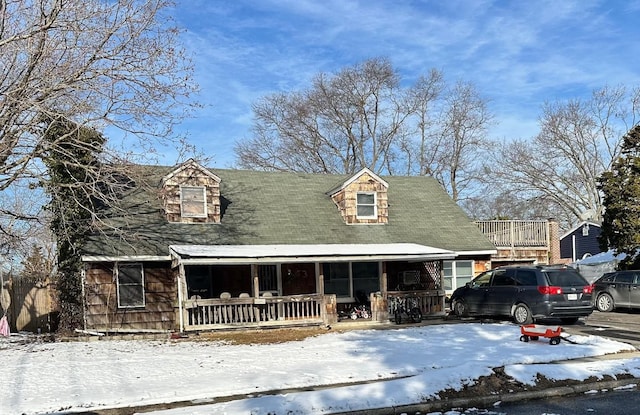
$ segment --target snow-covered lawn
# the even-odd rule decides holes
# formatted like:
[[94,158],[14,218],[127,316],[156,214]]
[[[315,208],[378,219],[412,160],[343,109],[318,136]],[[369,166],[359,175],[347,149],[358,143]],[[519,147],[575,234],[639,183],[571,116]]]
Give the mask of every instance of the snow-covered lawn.
[[[38,414],[59,411],[73,412],[189,400],[208,401],[207,405],[155,412],[166,414],[282,414],[287,413],[318,414],[416,403],[449,388],[459,389],[481,376],[491,374],[493,367],[505,366],[506,373],[524,383],[532,382],[538,372],[552,379],[586,379],[592,376],[630,374],[640,377],[640,359],[619,359],[577,363],[544,364],[553,361],[608,354],[633,349],[630,345],[595,336],[570,336],[576,344],[562,341],[559,345],[551,345],[545,340],[525,343],[520,341],[520,327],[508,323],[496,324],[469,323],[436,325],[385,330],[359,330],[328,333],[302,341],[264,345],[232,345],[221,342],[198,342],[189,340],[60,342],[54,343],[24,343],[0,337],[0,365],[4,388],[0,396],[0,414]],[[310,391],[260,395],[267,391],[347,383],[352,385]],[[221,403],[217,398],[232,395],[248,395],[243,398]]]

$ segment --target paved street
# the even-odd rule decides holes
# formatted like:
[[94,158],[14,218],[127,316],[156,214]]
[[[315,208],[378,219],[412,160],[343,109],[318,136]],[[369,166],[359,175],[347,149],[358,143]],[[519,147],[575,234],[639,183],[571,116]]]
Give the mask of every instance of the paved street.
[[630,415],[637,415],[640,402],[640,393],[636,388],[632,389],[583,394],[574,396],[557,397],[541,400],[536,400],[510,403],[486,410],[486,412],[477,412],[489,415],[539,415],[543,414],[566,415],[601,414]]
[[606,313],[595,311],[588,318],[581,320],[577,325],[563,326],[567,333],[603,336],[631,344],[640,350],[640,311],[636,310],[623,310]]

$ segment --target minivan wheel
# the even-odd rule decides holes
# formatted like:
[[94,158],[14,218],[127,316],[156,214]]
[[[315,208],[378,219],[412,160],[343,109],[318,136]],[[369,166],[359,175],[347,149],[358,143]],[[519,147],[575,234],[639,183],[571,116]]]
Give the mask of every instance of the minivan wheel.
[[614,305],[613,298],[607,293],[602,293],[597,297],[596,306],[597,309],[602,312],[609,312],[613,310],[614,309]]
[[531,312],[527,306],[523,304],[519,304],[515,306],[513,313],[513,318],[515,323],[520,325],[531,324],[533,320]]
[[454,314],[459,317],[463,317],[467,316],[468,313],[466,305],[463,300],[456,300],[453,305]]

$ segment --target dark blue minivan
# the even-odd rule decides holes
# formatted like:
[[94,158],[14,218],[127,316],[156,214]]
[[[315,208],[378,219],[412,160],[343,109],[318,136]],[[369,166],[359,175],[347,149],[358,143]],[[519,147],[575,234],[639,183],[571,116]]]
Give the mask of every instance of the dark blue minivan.
[[588,316],[593,312],[592,293],[593,287],[573,268],[566,266],[531,266],[509,266],[496,268],[482,273],[464,286],[455,290],[451,298],[452,312],[459,317],[470,316],[501,316],[513,318],[514,322],[521,325],[533,323],[538,318],[560,318],[563,323],[570,324],[577,322],[579,318]]

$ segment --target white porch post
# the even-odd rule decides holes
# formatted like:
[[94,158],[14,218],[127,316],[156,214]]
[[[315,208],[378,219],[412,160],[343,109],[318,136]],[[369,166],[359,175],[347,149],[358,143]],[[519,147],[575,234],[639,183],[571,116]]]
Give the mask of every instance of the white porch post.
[[324,295],[325,292],[324,287],[324,277],[321,265],[318,261],[315,264],[316,284],[316,288],[318,293]]
[[381,294],[382,292],[384,298],[386,298],[387,293],[388,289],[388,279],[387,268],[387,264],[384,260],[382,263],[382,270],[380,278],[380,282]]
[[258,267],[256,264],[255,264],[251,264],[251,272],[253,291],[253,297],[258,299],[259,295],[260,288],[259,284]]

